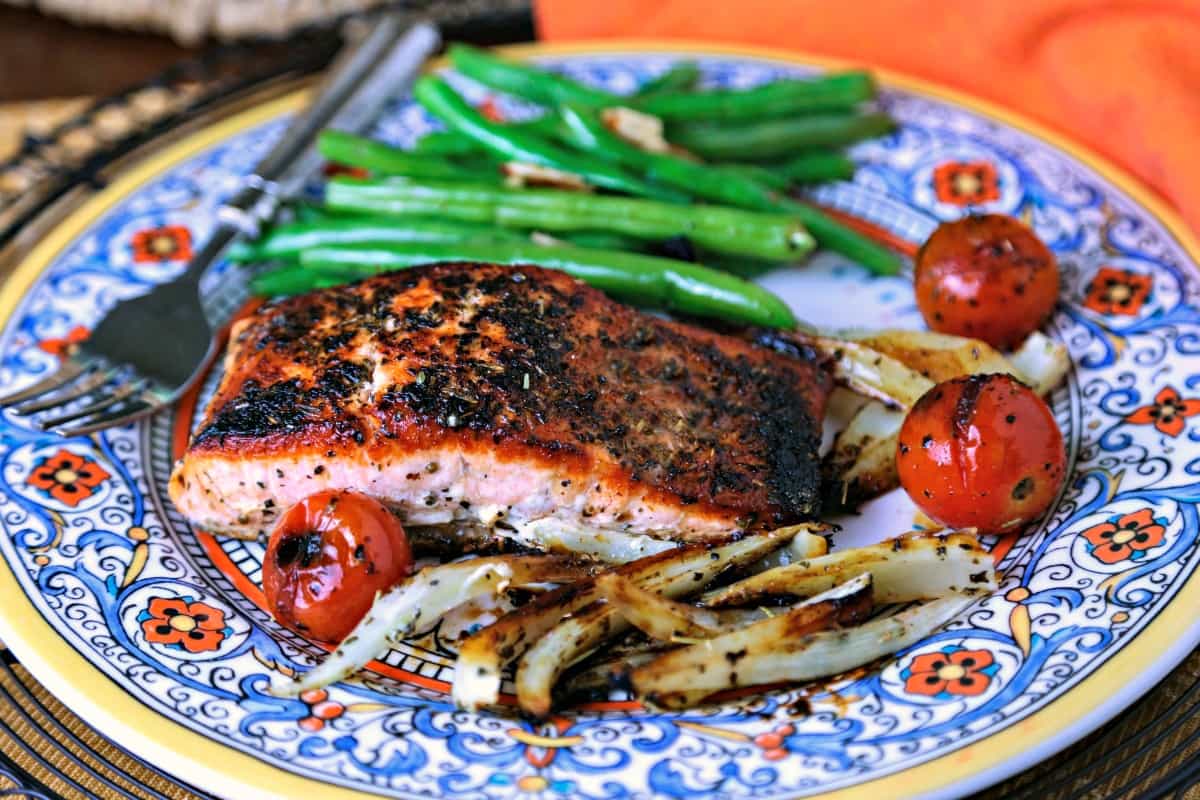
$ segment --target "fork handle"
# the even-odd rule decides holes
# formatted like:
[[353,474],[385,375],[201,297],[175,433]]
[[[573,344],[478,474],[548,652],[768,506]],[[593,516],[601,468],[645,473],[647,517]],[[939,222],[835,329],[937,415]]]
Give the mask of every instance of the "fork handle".
[[218,260],[226,249],[235,239],[244,234],[242,226],[226,221],[221,221],[213,231],[199,251],[194,254],[185,271],[177,278],[175,282],[187,282],[198,286],[201,278],[209,266]]
[[424,22],[412,26],[406,33],[402,15],[394,14],[384,17],[361,43],[350,46],[338,56],[307,110],[288,126],[280,139],[259,163],[238,192],[217,210],[218,224],[206,243],[191,261],[180,279],[197,283],[208,266],[218,259],[227,246],[240,235],[257,237],[261,225],[272,218],[280,202],[279,183],[301,183],[304,177],[296,173],[309,162],[304,157],[317,133],[330,124],[360,90],[377,91],[382,88],[367,80],[375,70],[385,71],[398,65],[414,73],[419,66],[441,43],[436,27]]
[[[281,138],[254,170],[254,174],[266,184],[279,180],[296,159],[300,156],[320,130],[324,128],[355,92],[359,85],[393,47],[405,30],[405,25],[398,15],[390,15],[382,19],[365,39],[349,48],[336,59],[328,74],[316,91],[314,100],[300,117],[290,123]],[[414,28],[412,35],[420,28]]]

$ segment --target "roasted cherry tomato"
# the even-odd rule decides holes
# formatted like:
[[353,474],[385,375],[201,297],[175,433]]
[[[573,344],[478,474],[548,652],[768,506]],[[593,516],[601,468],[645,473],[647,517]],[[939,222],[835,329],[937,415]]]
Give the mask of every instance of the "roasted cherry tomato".
[[1056,258],[1029,227],[1007,215],[988,214],[940,224],[916,256],[915,287],[918,305],[929,327],[938,332],[976,338],[1001,349],[1013,349],[1042,324],[1053,309],[1059,292],[1059,274]]
[[310,496],[290,509],[279,521],[270,538],[263,566],[263,586],[270,611],[281,624],[311,639],[329,642],[341,641],[365,615],[379,590],[387,590],[412,572],[412,557],[408,540],[398,519],[377,501],[360,493],[328,491]]
[[1006,374],[964,376],[938,384],[919,399],[905,419],[900,434],[896,461],[902,486],[917,505],[932,518],[954,528],[975,527],[983,533],[1002,533],[1018,529],[1041,515],[1056,496],[1065,478],[1066,458],[1063,437],[1048,406],[1035,392]]

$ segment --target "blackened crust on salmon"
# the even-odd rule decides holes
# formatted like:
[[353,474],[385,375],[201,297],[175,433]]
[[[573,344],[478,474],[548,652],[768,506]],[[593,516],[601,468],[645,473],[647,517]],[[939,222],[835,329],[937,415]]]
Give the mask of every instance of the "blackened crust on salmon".
[[500,461],[557,462],[577,480],[666,499],[675,504],[728,511],[743,527],[786,523],[812,516],[817,508],[819,473],[817,451],[830,376],[810,353],[778,353],[738,338],[652,317],[617,303],[561,272],[481,264],[443,264],[404,271],[263,306],[238,328],[223,382],[190,451],[272,455],[298,449],[336,455],[360,445],[373,452],[438,445],[491,450]]
[[197,441],[214,438],[261,436],[291,432],[299,429],[310,423],[310,417],[301,404],[304,393],[297,379],[279,381],[264,387],[252,378],[244,382],[239,393],[233,400],[222,407],[197,437]]

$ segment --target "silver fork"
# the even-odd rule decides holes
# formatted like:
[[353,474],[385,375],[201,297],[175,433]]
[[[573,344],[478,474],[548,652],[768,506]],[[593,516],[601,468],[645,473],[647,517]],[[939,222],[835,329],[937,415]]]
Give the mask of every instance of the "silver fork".
[[346,49],[338,58],[307,112],[288,129],[231,200],[219,209],[217,229],[179,277],[113,307],[87,337],[64,354],[58,371],[19,391],[0,397],[0,408],[22,417],[36,415],[39,428],[66,436],[83,435],[136,420],[177,401],[204,372],[216,354],[215,332],[201,306],[199,282],[207,269],[238,236],[257,236],[261,224],[274,217],[281,199],[295,196],[320,169],[323,161],[310,146],[315,135],[326,126],[354,131],[363,129],[377,118],[387,100],[410,86],[425,59],[437,49],[441,39],[433,26],[422,22],[405,31],[400,15],[384,17],[363,41]]

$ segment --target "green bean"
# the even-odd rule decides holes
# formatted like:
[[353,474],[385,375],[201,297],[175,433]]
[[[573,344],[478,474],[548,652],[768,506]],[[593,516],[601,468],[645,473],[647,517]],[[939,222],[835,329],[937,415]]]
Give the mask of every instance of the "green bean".
[[337,130],[328,129],[321,132],[317,141],[318,150],[322,156],[331,161],[348,166],[366,169],[373,174],[456,180],[500,182],[501,178],[498,162],[479,159],[472,165],[460,165],[440,156],[425,154],[414,154],[380,142]]
[[869,72],[852,71],[807,79],[782,80],[747,89],[726,89],[697,92],[662,92],[630,101],[637,109],[670,121],[697,120],[701,119],[758,121],[768,117],[797,115],[823,111],[851,109],[860,103],[873,98],[877,92]]
[[[236,241],[226,253],[226,259],[236,263],[250,263],[270,261],[297,261],[304,250],[316,247],[339,246],[370,246],[399,242],[532,242],[532,232],[518,229],[501,228],[441,218],[434,219],[411,216],[388,216],[352,214],[328,215],[318,211],[304,220],[276,226],[262,238],[254,242]],[[636,252],[646,249],[648,243],[642,239],[604,231],[585,230],[548,234],[569,244],[587,248]]]
[[712,164],[711,168],[717,170],[724,171],[728,173],[750,178],[776,191],[782,192],[787,190],[792,184],[792,179],[782,172],[759,165],[747,164]]
[[791,199],[780,200],[776,208],[794,213],[824,247],[842,254],[876,274],[893,275],[900,271],[900,263],[896,255],[886,248],[831,217],[816,207]]
[[555,138],[562,129],[562,122],[556,114],[550,113],[538,117],[514,122],[504,123],[510,128],[531,132],[547,138]]
[[[758,198],[763,192],[763,187],[739,172],[717,169],[680,157],[643,150],[619,137],[607,128],[591,110],[564,105],[559,111],[563,118],[570,143],[585,152],[608,162],[636,170],[649,178],[695,196],[718,201],[725,204],[762,209],[769,201],[769,192]],[[745,187],[751,188],[751,197],[744,197]]]
[[883,135],[895,130],[895,123],[888,115],[880,113],[862,114],[842,113],[760,120],[752,123],[696,122],[671,126],[667,139],[706,159],[738,161],[758,161],[787,156],[805,148],[841,146],[863,139]]
[[316,247],[351,245],[360,246],[385,244],[395,242],[428,242],[451,243],[462,241],[524,241],[528,238],[523,233],[452,220],[414,217],[401,218],[382,216],[352,216],[280,225],[271,230],[264,238],[252,243],[237,242],[227,253],[227,259],[240,263],[298,258],[303,251]]
[[731,171],[753,179],[776,191],[785,192],[795,183],[818,183],[826,181],[852,178],[856,170],[855,162],[837,151],[819,150],[801,154],[783,164],[767,166],[756,164],[713,164],[714,168]]
[[700,79],[700,67],[694,62],[685,62],[677,63],[661,74],[641,85],[632,97],[639,98],[645,98],[658,93],[685,91],[690,90]]
[[313,269],[302,270],[295,266],[287,266],[260,273],[250,279],[250,289],[254,295],[265,297],[286,296],[339,285],[375,274],[373,270],[362,270],[357,273],[346,267],[331,270]]
[[576,174],[594,185],[627,193],[672,202],[684,202],[688,198],[679,192],[652,185],[616,166],[599,159],[566,150],[532,132],[491,122],[466,103],[451,87],[439,78],[427,75],[419,79],[414,88],[414,96],[428,110],[451,128],[469,136],[485,148],[503,159],[536,164]]
[[736,207],[765,211],[772,210],[778,194],[742,169],[719,168],[669,154],[647,152],[615,135],[589,110],[564,105],[560,110],[574,145],[596,156],[640,171],[652,180],[688,192],[694,196]]
[[840,153],[833,151],[814,151],[801,154],[777,167],[772,166],[769,170],[778,172],[799,183],[814,183],[826,181],[852,178],[856,170],[856,165],[851,159]]
[[560,238],[574,246],[593,249],[637,252],[645,249],[647,242],[643,239],[605,231],[585,230],[574,232],[558,233],[554,234],[555,238]]
[[592,88],[560,75],[538,68],[500,58],[486,51],[463,44],[456,44],[449,47],[448,54],[456,71],[492,89],[499,90],[538,103],[551,106],[563,102],[573,102],[594,106],[609,106],[618,104],[619,97],[604,91]]
[[[415,142],[412,152],[424,155],[440,155],[456,157],[489,157],[488,151],[482,147],[472,138],[456,131],[448,130],[431,132]],[[552,114],[524,121],[503,123],[507,129],[516,129],[535,133],[550,138],[556,138],[561,125],[556,116]]]
[[519,190],[447,183],[392,181],[361,182],[341,179],[328,183],[325,202],[332,209],[362,213],[413,214],[553,233],[559,231],[602,231],[656,240],[685,235],[709,250],[775,260],[793,261],[811,251],[815,243],[793,215],[771,214],[707,205],[678,206],[650,200],[533,189]]
[[900,263],[893,253],[814,208],[787,198],[745,173],[718,169],[672,155],[646,152],[615,136],[588,110],[566,106],[560,109],[574,145],[599,157],[639,169],[653,180],[691,192],[694,196],[742,208],[791,214],[799,219],[819,243],[861,264],[874,273],[887,275],[899,273]]
[[456,244],[397,244],[371,249],[316,248],[301,255],[303,269],[333,270],[347,265],[355,276],[364,267],[387,271],[428,263],[451,261],[484,262],[514,265],[532,265],[564,271],[602,290],[636,302],[698,316],[715,317],[734,322],[771,327],[795,327],[796,320],[787,306],[771,292],[757,285],[701,265],[644,255],[573,247],[509,243],[484,245],[472,243]]
[[416,154],[438,155],[455,157],[472,156],[488,153],[472,139],[456,131],[448,130],[438,130],[426,134],[415,142],[412,152]]
[[302,222],[319,220],[327,216],[322,207],[308,202],[297,202],[297,203],[287,205],[291,212],[291,220],[295,222]]

